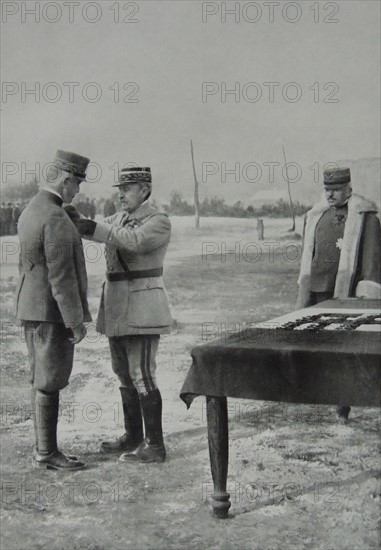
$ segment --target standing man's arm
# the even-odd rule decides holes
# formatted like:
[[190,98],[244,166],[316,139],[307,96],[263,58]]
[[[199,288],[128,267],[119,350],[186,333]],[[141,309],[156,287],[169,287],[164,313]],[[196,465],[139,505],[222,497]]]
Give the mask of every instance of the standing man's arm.
[[[76,227],[79,232],[79,227],[78,220],[85,220],[82,223],[82,227],[88,229],[87,233],[82,231],[82,235],[80,236],[85,236],[89,240],[99,242],[104,242],[95,239],[91,233],[94,230],[96,222],[83,216],[73,205],[69,204],[64,207],[64,209]],[[109,225],[113,224],[118,215],[117,213],[103,219],[101,223]],[[87,225],[86,222],[90,222]]]
[[[298,289],[298,293],[296,302],[295,309],[301,309],[310,305],[310,294],[309,290],[306,286],[305,281],[301,279],[299,274]],[[302,248],[301,259],[303,259],[303,255],[305,251],[306,242],[305,239],[307,219],[307,214],[304,215],[303,227]]]
[[164,214],[157,214],[153,216],[142,225],[134,228],[117,226],[113,225],[112,227],[102,222],[91,222],[93,225],[86,223],[90,220],[80,220],[76,225],[79,231],[84,237],[88,238],[89,231],[92,231],[91,237],[94,241],[113,244],[121,249],[125,249],[132,253],[136,253],[143,254],[147,252],[158,248],[168,242],[171,229],[171,224],[169,218]]
[[363,233],[360,245],[360,250],[358,274],[358,284],[356,290],[356,296],[371,299],[381,299],[381,233],[380,222],[378,218],[375,214],[371,213],[366,215],[364,222],[364,226]]

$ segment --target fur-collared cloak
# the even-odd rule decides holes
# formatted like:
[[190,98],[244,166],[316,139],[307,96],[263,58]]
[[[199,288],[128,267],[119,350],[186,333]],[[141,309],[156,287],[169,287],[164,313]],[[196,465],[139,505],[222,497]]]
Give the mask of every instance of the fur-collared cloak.
[[[348,214],[346,222],[334,292],[334,297],[342,299],[352,296],[371,298],[381,298],[380,252],[381,238],[380,222],[376,215],[377,209],[375,204],[360,195],[352,194],[348,201]],[[303,308],[310,304],[311,280],[311,267],[315,246],[315,233],[317,225],[324,212],[330,208],[327,202],[324,198],[310,210],[306,216],[300,274],[298,282],[299,288],[297,303],[297,308]]]

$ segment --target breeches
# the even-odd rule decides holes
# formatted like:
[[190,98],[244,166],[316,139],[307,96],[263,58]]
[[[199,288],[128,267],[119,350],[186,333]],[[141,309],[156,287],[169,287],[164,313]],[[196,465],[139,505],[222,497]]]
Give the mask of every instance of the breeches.
[[71,331],[62,324],[57,323],[34,321],[25,321],[24,329],[31,370],[31,376],[30,380],[34,389],[49,392],[54,392],[62,389],[67,386],[73,366],[74,346],[70,341]]
[[156,377],[156,363],[155,359],[159,342],[160,335],[138,335],[132,336],[111,337],[109,340],[113,372],[117,375],[122,386],[127,387],[135,387],[139,394],[145,394],[157,388]]

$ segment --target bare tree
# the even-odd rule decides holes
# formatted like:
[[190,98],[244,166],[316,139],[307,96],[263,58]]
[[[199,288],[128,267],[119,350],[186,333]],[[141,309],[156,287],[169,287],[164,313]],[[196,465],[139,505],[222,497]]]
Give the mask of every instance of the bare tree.
[[195,228],[199,230],[200,224],[200,207],[199,200],[198,187],[199,185],[196,173],[194,158],[193,145],[192,140],[190,141],[191,147],[191,154],[193,170],[194,178],[194,194],[195,216]]
[[295,230],[295,217],[292,199],[291,195],[290,184],[288,174],[288,168],[286,158],[285,150],[282,144],[283,155],[284,157],[286,176],[289,199],[290,210],[290,214],[292,218],[293,223],[291,228],[287,231],[292,232],[296,231]]

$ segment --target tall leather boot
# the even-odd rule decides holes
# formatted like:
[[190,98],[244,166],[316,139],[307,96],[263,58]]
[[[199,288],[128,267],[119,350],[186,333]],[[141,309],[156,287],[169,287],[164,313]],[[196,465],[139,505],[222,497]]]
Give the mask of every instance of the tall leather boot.
[[124,451],[130,451],[136,449],[143,440],[143,427],[142,416],[139,397],[137,390],[134,388],[120,387],[120,389],[122,400],[124,417],[125,433],[114,441],[106,441],[101,443],[101,450],[110,453],[116,453]]
[[59,405],[59,392],[49,393],[37,390],[35,396],[35,408],[37,435],[37,448],[34,453],[33,460],[35,467],[50,469],[79,470],[85,467],[84,463],[67,457],[57,449],[57,428]]
[[33,425],[34,433],[34,444],[33,453],[36,453],[38,450],[38,434],[37,430],[36,409],[35,401],[36,397],[36,391],[32,386],[31,391],[31,417]]
[[163,439],[162,424],[162,401],[160,391],[156,389],[145,395],[140,394],[140,402],[143,413],[145,428],[145,438],[139,446],[133,451],[122,454],[119,460],[126,462],[139,462],[143,463],[156,462],[164,462],[166,457],[166,452]]
[[[36,401],[36,392],[37,390],[32,387],[31,392],[31,417],[33,424],[34,432],[34,436],[33,459],[35,456],[37,452],[38,454],[38,433],[37,429],[36,410],[35,399]],[[72,460],[77,460],[77,456],[68,455],[68,458]]]

